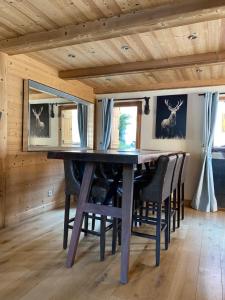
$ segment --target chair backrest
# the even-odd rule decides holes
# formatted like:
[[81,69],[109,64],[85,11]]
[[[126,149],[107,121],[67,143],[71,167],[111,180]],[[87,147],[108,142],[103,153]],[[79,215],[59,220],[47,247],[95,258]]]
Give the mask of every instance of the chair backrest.
[[175,155],[169,155],[168,158],[168,163],[167,167],[163,184],[162,195],[162,200],[164,200],[170,197],[171,193],[172,179],[173,181],[175,167],[177,160],[177,156]]
[[188,153],[184,153],[183,156],[183,161],[181,170],[179,178],[179,184],[183,184],[185,182],[187,171],[188,166],[190,158],[190,154]]
[[183,160],[183,154],[179,153],[181,154],[177,154],[177,158],[176,163],[174,170],[173,178],[172,180],[171,191],[173,191],[177,188],[179,180],[179,178],[181,171]]
[[174,169],[177,157],[175,155],[173,156],[162,156],[158,159],[157,166],[154,176],[147,186],[143,188],[141,196],[144,201],[149,201],[160,202],[164,200],[170,196],[171,192],[171,186]]
[[72,194],[77,196],[79,195],[81,183],[80,183],[79,179],[80,173],[79,175],[79,170],[76,165],[76,162],[71,160],[66,160],[65,158],[64,162],[64,166],[65,182],[65,191],[66,195],[70,195]]

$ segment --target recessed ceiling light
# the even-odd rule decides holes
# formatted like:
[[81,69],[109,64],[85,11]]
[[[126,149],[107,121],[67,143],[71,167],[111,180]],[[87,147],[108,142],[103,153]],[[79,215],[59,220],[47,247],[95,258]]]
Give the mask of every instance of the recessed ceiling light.
[[88,52],[92,54],[95,54],[96,53],[94,49],[90,49]]
[[194,40],[198,38],[197,34],[195,33],[191,33],[188,37],[189,40]]
[[121,48],[121,50],[123,50],[127,51],[131,48],[127,45],[122,45]]
[[71,53],[69,53],[68,56],[70,58],[75,58],[77,56]]
[[203,70],[199,68],[196,68],[196,72],[199,73],[203,72]]

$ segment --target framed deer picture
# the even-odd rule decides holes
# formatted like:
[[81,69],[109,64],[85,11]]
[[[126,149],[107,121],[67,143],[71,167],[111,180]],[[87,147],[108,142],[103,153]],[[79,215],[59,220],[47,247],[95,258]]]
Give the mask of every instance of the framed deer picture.
[[30,136],[35,137],[50,137],[49,114],[49,104],[43,104],[30,104]]
[[187,104],[187,93],[182,95],[178,95],[158,96],[157,99],[156,123],[156,138],[171,139],[186,139],[186,126]]

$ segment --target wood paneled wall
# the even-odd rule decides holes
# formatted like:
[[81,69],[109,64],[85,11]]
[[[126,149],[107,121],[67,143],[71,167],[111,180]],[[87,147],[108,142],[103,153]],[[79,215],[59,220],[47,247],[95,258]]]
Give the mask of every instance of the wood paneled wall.
[[6,189],[6,172],[7,144],[7,72],[8,68],[7,59],[7,55],[2,53],[0,53],[0,227],[4,226],[5,220],[5,211]]
[[[63,165],[61,161],[47,160],[46,153],[28,152],[22,152],[22,122],[23,100],[23,79],[32,79],[70,93],[93,102],[94,98],[93,89],[77,81],[76,84],[72,85],[58,78],[56,70],[23,55],[8,57],[7,94],[8,115],[7,130],[7,146],[6,169],[6,182],[5,215],[4,217],[6,226],[13,223],[18,222],[30,216],[34,215],[62,204],[64,200],[64,182]],[[53,190],[53,197],[48,197],[48,190]]]

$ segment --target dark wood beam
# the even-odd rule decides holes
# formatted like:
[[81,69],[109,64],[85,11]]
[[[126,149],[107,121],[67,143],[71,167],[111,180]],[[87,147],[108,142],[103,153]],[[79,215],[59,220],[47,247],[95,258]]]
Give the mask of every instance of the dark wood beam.
[[67,79],[79,79],[101,77],[121,75],[134,74],[154,71],[159,70],[166,70],[182,68],[187,67],[199,67],[203,65],[211,65],[220,63],[225,63],[225,51],[217,53],[216,52],[177,57],[165,59],[137,62],[121,64],[89,68],[85,68],[61,71],[59,73],[60,78]]
[[165,5],[132,12],[98,20],[91,21],[81,24],[75,25],[71,25],[52,30],[28,34],[21,36],[0,41],[0,51],[10,54],[19,54],[60,47],[107,39],[139,33],[174,27],[201,22],[223,18],[225,17],[225,5],[224,0],[192,0],[188,1],[183,1],[178,3]]

